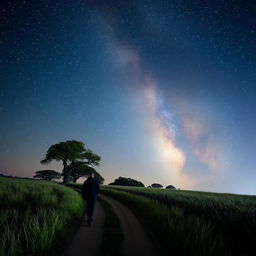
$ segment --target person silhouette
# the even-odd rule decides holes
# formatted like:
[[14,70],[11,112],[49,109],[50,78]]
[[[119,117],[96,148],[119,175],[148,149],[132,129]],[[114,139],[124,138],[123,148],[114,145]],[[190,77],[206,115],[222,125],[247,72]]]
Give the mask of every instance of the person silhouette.
[[82,190],[82,195],[86,203],[87,218],[88,226],[90,227],[93,220],[93,215],[97,198],[97,194],[99,193],[99,185],[97,181],[95,180],[93,171],[89,175],[89,176],[85,182],[83,183]]

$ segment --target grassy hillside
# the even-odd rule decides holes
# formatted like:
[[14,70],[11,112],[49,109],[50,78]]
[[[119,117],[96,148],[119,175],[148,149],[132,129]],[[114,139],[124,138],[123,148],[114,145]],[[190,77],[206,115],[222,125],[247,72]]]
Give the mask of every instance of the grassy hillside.
[[[256,247],[255,241],[256,233],[256,196],[205,192],[149,188],[118,186],[102,186],[101,192],[112,196],[126,204],[140,217],[145,220],[154,232],[164,239],[161,232],[166,234],[170,239],[165,242],[168,249],[171,243],[176,244],[175,252],[181,248],[179,256],[183,253],[193,255],[216,255],[216,251],[221,250],[221,255],[247,256],[255,255]],[[181,252],[185,247],[189,248],[193,251]],[[81,188],[81,184],[74,184],[75,188]]]
[[0,255],[10,256],[13,255],[36,255],[45,252],[50,249],[61,236],[69,229],[71,224],[82,215],[84,206],[81,198],[78,193],[66,187],[50,182],[8,178],[0,178],[0,240]]
[[171,209],[147,198],[129,193],[107,188],[104,187],[101,191],[102,193],[110,196],[120,201],[131,209],[144,225],[152,239],[152,241],[156,241],[157,249],[160,255],[168,255],[185,256],[189,255],[194,256],[212,256],[227,255],[224,247],[220,239],[212,233],[212,227],[206,222],[193,219],[192,217],[184,216],[182,212],[178,209]]
[[212,232],[218,239],[223,241],[227,253],[229,252],[233,255],[253,255],[256,250],[255,238],[256,236],[256,196],[251,196],[201,192],[174,190],[146,188],[125,187],[119,186],[105,186],[105,189],[113,189],[127,192],[148,198],[153,201],[172,209],[176,209],[182,215],[193,219],[199,223],[207,223],[212,230]]

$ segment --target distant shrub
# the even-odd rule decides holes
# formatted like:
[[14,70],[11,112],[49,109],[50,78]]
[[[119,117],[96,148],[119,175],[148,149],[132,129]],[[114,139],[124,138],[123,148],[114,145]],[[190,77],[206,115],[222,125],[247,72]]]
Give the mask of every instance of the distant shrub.
[[144,187],[145,187],[143,183],[139,181],[129,178],[121,177],[120,177],[113,182],[108,185],[113,185],[128,186]]
[[169,185],[165,187],[167,188],[165,189],[177,189],[173,186],[171,185]]
[[162,185],[157,183],[155,183],[151,184],[151,187],[154,188],[163,188],[163,186]]
[[46,180],[50,181],[54,179],[59,179],[61,176],[62,175],[58,172],[54,170],[39,170],[41,171],[36,171],[34,177],[35,178],[39,179]]

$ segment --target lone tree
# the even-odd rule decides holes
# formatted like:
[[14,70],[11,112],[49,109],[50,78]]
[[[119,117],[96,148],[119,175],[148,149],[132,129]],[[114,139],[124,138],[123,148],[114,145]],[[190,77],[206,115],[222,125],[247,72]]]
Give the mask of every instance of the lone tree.
[[120,177],[113,182],[108,185],[114,185],[129,186],[144,187],[144,184],[141,182],[130,178]]
[[58,161],[62,161],[63,165],[63,169],[62,173],[63,177],[63,183],[65,184],[69,181],[72,169],[68,168],[69,164],[74,163],[77,161],[85,160],[84,164],[93,165],[99,165],[99,164],[101,157],[95,154],[90,150],[89,149],[85,149],[85,145],[83,142],[74,140],[69,140],[67,141],[58,143],[51,146],[50,147],[47,151],[46,156],[41,162],[43,164],[47,164],[54,160]]
[[59,179],[61,176],[59,172],[52,170],[40,170],[42,171],[38,171],[34,172],[37,173],[32,177],[37,178],[50,181],[50,180],[55,179]]
[[73,182],[76,183],[79,178],[84,177],[88,177],[91,172],[95,174],[95,179],[101,184],[103,184],[104,180],[104,178],[92,167],[86,164],[85,162],[81,161],[77,161],[72,163],[67,167],[71,169],[71,177],[73,178]]

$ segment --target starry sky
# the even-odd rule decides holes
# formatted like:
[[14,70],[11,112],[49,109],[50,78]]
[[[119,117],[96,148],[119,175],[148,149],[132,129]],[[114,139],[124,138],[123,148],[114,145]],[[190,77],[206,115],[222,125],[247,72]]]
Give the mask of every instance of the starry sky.
[[85,145],[103,158],[98,170],[105,178],[107,184],[120,176],[129,177],[140,180],[146,185],[156,182],[166,186],[170,184],[182,189],[251,194],[256,194],[256,102],[255,98],[256,92],[256,3],[252,0],[194,0],[154,0],[126,1],[60,0],[28,1],[1,1],[0,10],[0,173],[21,176],[32,177],[35,171],[50,168],[61,171],[61,164],[54,162],[47,167],[40,164],[49,146],[65,140],[74,139],[84,141]]

